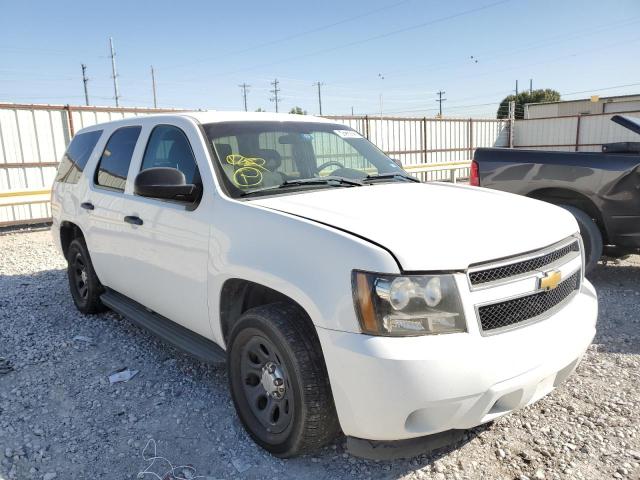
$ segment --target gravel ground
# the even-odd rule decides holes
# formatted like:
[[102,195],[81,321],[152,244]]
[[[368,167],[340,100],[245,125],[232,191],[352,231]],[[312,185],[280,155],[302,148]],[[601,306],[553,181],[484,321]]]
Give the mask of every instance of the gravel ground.
[[[599,293],[600,313],[597,337],[576,373],[555,392],[531,407],[470,432],[463,443],[431,455],[393,462],[376,462],[357,459],[344,452],[343,438],[314,455],[284,461],[273,458],[254,445],[238,422],[228,393],[225,368],[205,366],[171,348],[112,312],[89,317],[76,312],[66,285],[65,262],[54,249],[48,230],[0,235],[0,356],[12,361],[13,371],[0,363],[0,479],[128,479],[163,479],[171,464],[187,466],[174,469],[176,478],[309,479],[323,478],[446,479],[566,479],[640,478],[640,256],[635,256],[616,264],[600,265],[592,276]],[[108,375],[124,367],[140,371],[130,382],[110,385]],[[164,459],[148,460],[155,452]]]

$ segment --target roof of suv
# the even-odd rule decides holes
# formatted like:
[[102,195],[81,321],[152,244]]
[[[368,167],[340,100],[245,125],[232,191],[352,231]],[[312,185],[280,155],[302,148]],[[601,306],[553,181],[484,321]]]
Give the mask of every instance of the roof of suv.
[[219,111],[195,111],[191,112],[183,112],[177,113],[177,115],[193,117],[200,123],[210,123],[226,121],[276,121],[281,122],[285,121],[308,122],[312,122],[335,123],[330,120],[316,116],[291,114],[264,112]]
[[98,123],[81,129],[77,133],[104,128],[104,125],[119,124],[124,126],[129,125],[136,121],[151,117],[161,117],[165,119],[173,117],[188,117],[193,119],[202,124],[232,121],[261,121],[284,122],[290,121],[301,122],[306,122],[337,123],[329,119],[307,115],[289,114],[265,112],[218,111],[177,111],[171,112],[154,114],[137,117],[127,117],[127,118]]

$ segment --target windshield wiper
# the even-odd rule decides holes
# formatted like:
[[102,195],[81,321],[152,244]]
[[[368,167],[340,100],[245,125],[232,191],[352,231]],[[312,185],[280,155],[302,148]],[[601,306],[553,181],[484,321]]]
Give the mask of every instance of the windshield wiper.
[[363,180],[364,182],[385,179],[402,179],[407,181],[416,182],[420,183],[420,180],[416,179],[416,178],[404,173],[382,173],[384,174],[367,175]]
[[343,187],[362,186],[365,184],[360,180],[352,179],[336,176],[328,176],[324,177],[315,177],[300,179],[287,180],[280,184],[242,193],[241,196],[247,196],[264,192],[273,191],[285,188],[312,185],[328,185],[334,187]]
[[292,185],[325,184],[329,184],[337,186],[362,186],[363,184],[362,180],[353,179],[337,176],[326,176],[324,177],[315,177],[300,179],[287,180],[276,188],[280,188]]

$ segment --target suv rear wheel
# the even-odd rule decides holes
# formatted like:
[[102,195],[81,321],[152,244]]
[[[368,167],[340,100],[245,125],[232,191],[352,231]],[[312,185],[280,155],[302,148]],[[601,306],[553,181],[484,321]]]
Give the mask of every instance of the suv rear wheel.
[[230,390],[238,414],[246,430],[257,443],[272,454],[283,458],[308,452],[319,448],[334,439],[339,429],[326,369],[315,330],[299,308],[285,303],[276,303],[251,309],[242,315],[232,328],[229,338],[227,352]]
[[100,295],[104,292],[104,288],[100,283],[95,272],[84,240],[80,238],[76,238],[70,244],[67,253],[67,259],[68,265],[67,272],[70,290],[75,304],[79,311],[86,314],[99,312],[107,309],[100,300]]

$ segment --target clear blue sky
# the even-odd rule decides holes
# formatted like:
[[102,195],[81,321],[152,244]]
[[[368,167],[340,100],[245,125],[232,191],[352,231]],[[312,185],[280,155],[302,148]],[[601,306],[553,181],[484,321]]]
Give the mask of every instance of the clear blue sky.
[[114,105],[107,37],[114,36],[122,106],[150,106],[152,102],[150,64],[156,69],[159,106],[237,110],[243,108],[239,83],[249,83],[248,108],[273,110],[269,81],[280,79],[282,112],[297,104],[311,113],[318,113],[317,92],[312,83],[323,82],[323,114],[373,113],[379,113],[382,93],[384,114],[435,115],[437,90],[446,90],[445,116],[493,116],[498,102],[515,88],[516,78],[525,89],[533,77],[534,88],[555,88],[566,98],[640,93],[640,0],[506,0],[462,0],[432,1],[411,0],[325,1],[164,1],[5,1],[0,1],[0,101],[80,104],[84,103],[80,63],[87,63],[91,104]]

